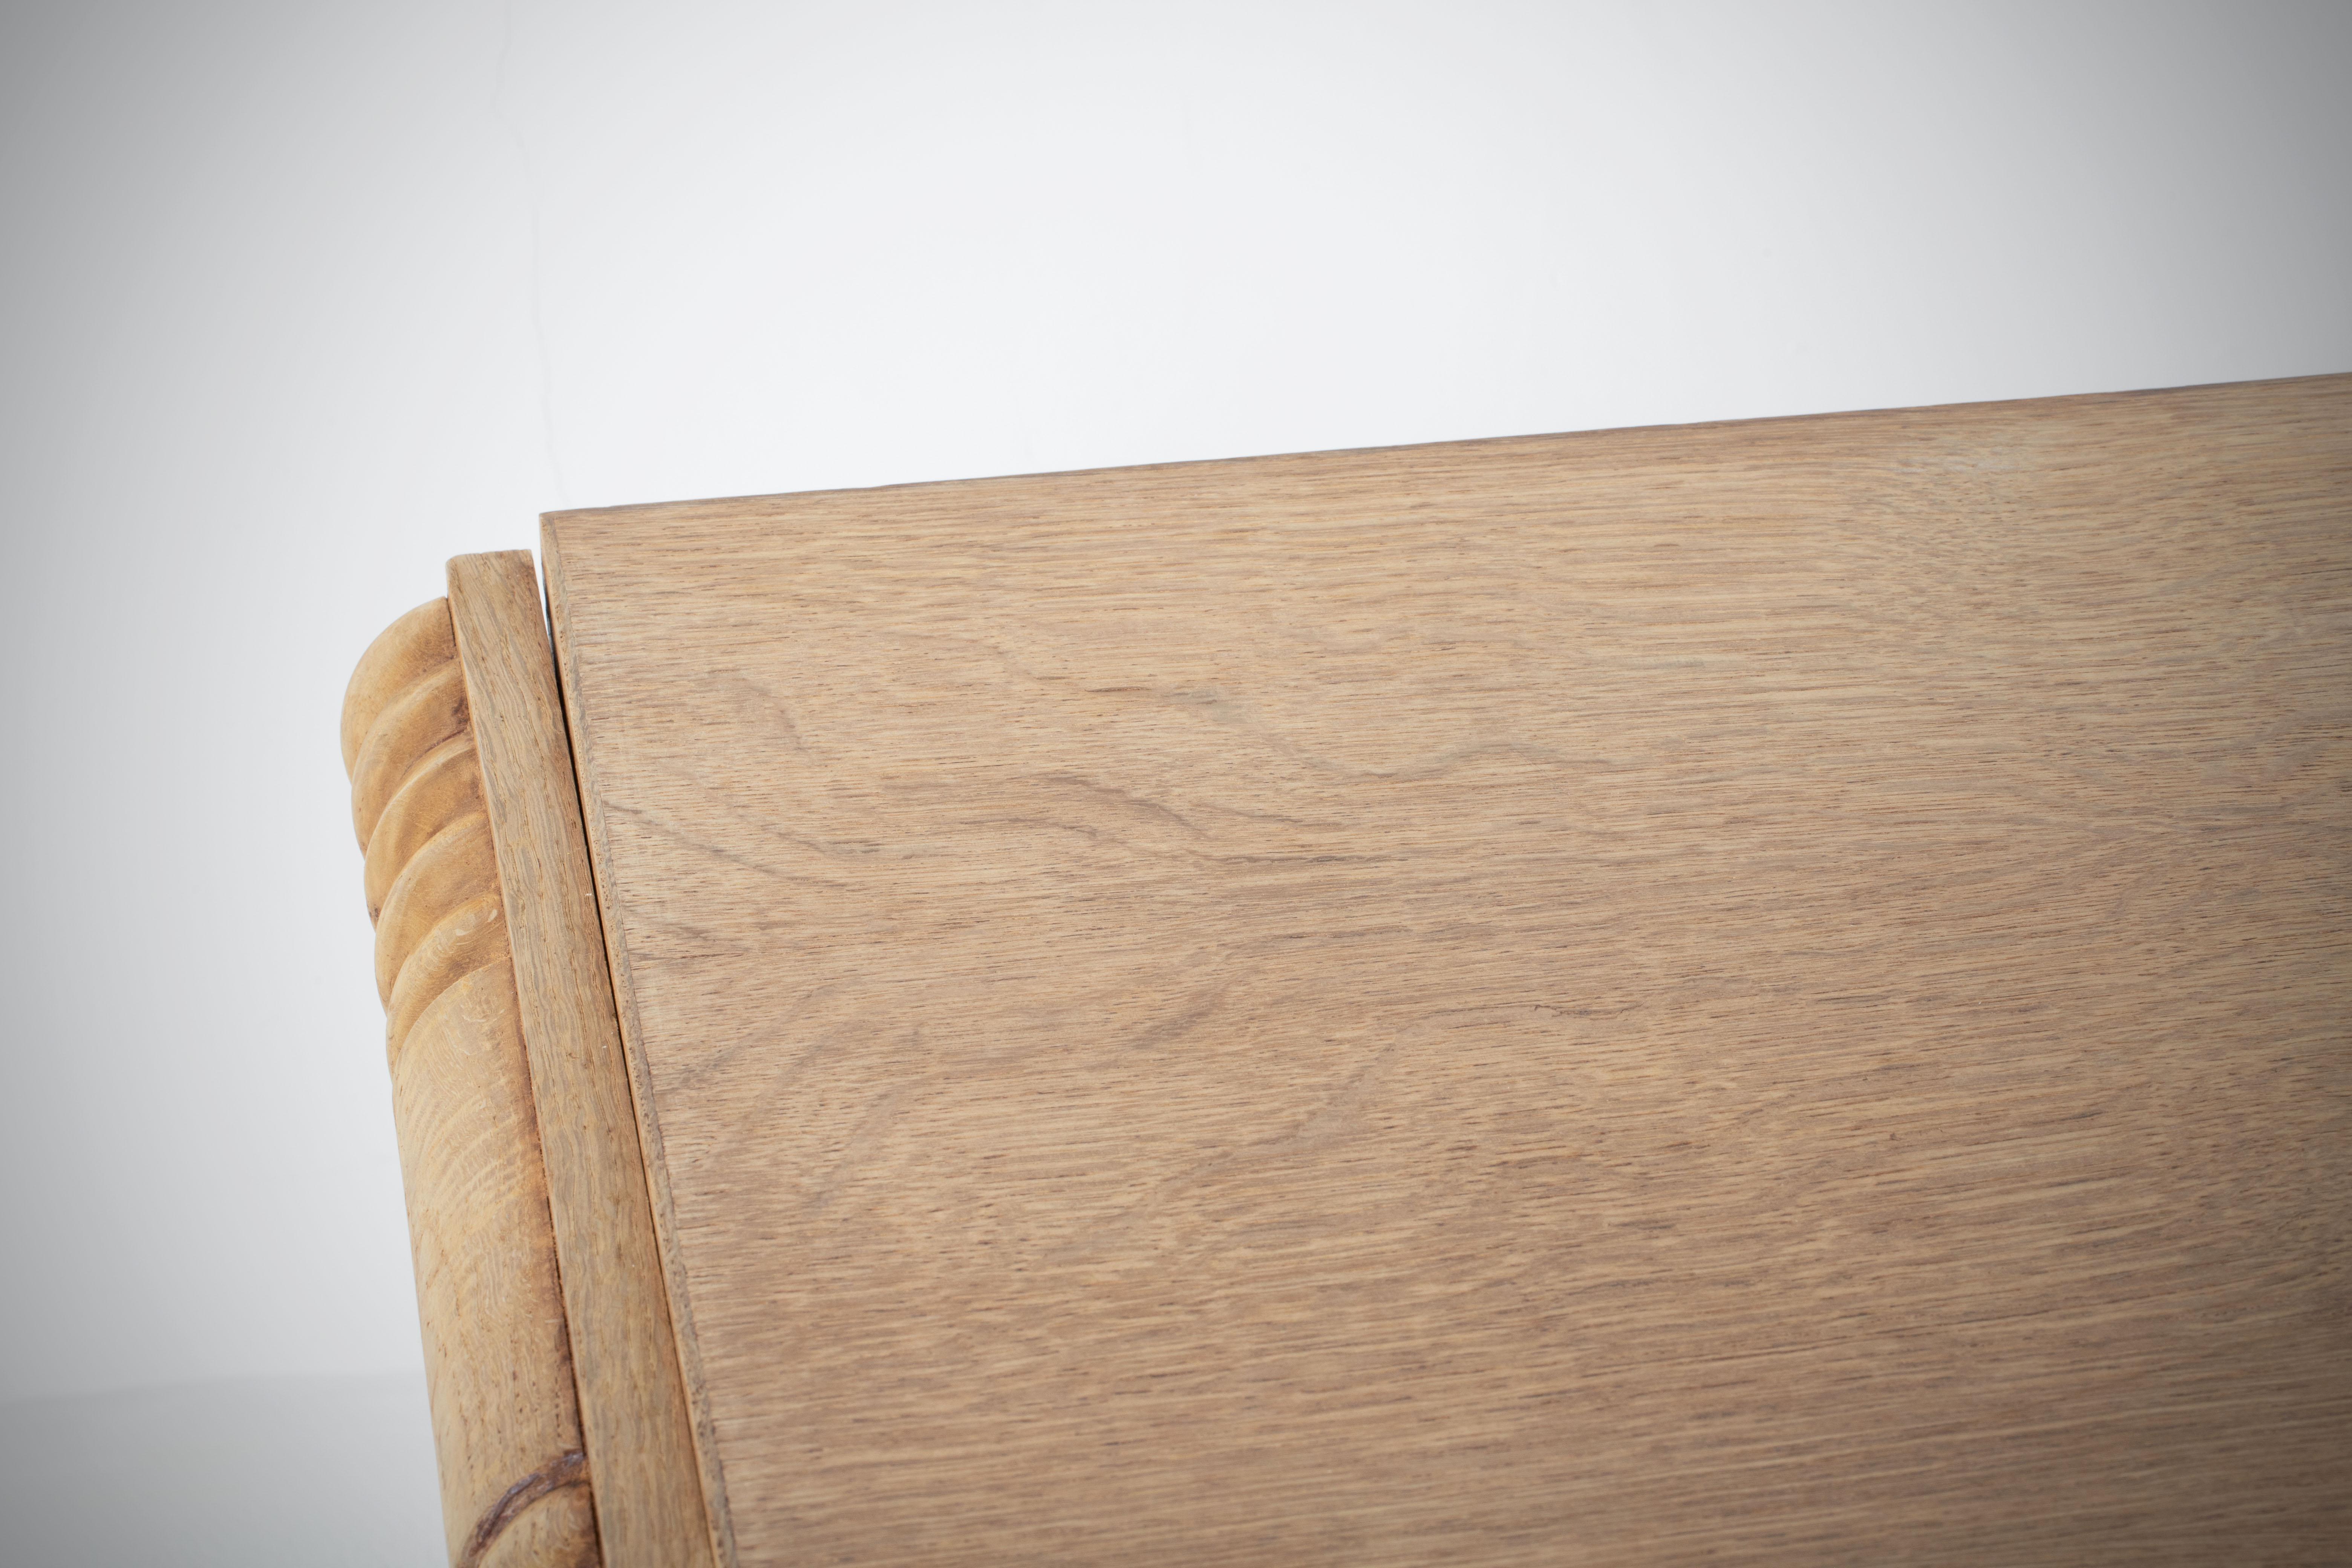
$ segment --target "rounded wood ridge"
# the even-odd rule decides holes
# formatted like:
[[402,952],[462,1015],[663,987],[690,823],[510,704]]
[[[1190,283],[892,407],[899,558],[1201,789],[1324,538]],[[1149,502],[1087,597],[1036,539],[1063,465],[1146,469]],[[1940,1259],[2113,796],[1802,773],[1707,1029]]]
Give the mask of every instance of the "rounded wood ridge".
[[517,1006],[509,940],[447,600],[425,604],[395,621],[362,656],[347,692],[341,731],[371,917],[376,923],[376,980],[387,1011],[387,1038],[448,1547],[459,1568],[587,1568],[601,1562],[533,1099]]

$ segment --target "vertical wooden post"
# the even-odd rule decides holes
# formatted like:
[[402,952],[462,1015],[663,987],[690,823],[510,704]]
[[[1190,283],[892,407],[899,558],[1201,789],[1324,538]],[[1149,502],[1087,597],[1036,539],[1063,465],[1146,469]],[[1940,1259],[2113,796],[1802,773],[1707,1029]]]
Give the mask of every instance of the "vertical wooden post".
[[365,653],[347,691],[341,730],[371,918],[376,922],[376,973],[387,1013],[387,1045],[449,1558],[455,1568],[594,1568],[599,1557],[530,1079],[527,1067],[500,892],[448,602],[437,599],[401,617]]
[[705,1568],[715,1560],[660,1261],[550,643],[529,553],[516,552],[457,557],[448,563],[450,605],[482,773],[488,826],[506,900],[517,1005],[534,1094],[585,1447],[606,1568]]

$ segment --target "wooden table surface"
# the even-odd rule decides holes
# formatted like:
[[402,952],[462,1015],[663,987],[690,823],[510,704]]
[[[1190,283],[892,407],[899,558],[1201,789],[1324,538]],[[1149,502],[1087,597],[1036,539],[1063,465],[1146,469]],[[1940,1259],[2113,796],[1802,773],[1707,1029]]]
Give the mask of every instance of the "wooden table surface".
[[2182,391],[1523,439],[556,514],[545,564],[596,873],[703,1468],[738,1563],[2320,1563],[2352,1552],[2352,376]]

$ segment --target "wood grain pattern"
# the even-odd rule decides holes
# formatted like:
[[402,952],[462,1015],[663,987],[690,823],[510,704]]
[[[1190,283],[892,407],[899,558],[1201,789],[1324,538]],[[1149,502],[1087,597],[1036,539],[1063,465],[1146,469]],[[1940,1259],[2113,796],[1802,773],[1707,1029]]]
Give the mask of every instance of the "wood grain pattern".
[[694,1394],[740,1563],[2118,1563],[2352,1560],[2352,377],[555,514],[544,552],[598,875]]
[[450,602],[484,782],[488,833],[507,900],[519,1017],[535,1096],[584,1442],[606,1568],[688,1568],[711,1562],[713,1550],[665,1290],[626,1069],[624,1063],[551,651],[530,556],[520,552],[457,557],[449,563]]
[[457,1568],[593,1568],[599,1563],[531,1089],[520,1027],[503,915],[447,601],[437,599],[404,616],[373,643],[353,676],[343,710],[343,755],[352,777],[371,916],[377,921],[376,973],[387,1009],[387,1048],[416,1278],[428,1390],[451,1562]]

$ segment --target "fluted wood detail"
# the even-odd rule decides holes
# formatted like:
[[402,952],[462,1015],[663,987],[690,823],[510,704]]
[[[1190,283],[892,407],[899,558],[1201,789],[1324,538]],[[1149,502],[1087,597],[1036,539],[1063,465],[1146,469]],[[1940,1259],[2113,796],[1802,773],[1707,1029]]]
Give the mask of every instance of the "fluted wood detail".
[[587,1568],[600,1560],[532,1091],[517,1007],[510,946],[448,602],[425,604],[394,622],[363,655],[346,694],[341,736],[371,917],[376,923],[375,979],[386,1006],[389,1056],[449,1552],[456,1568]]

